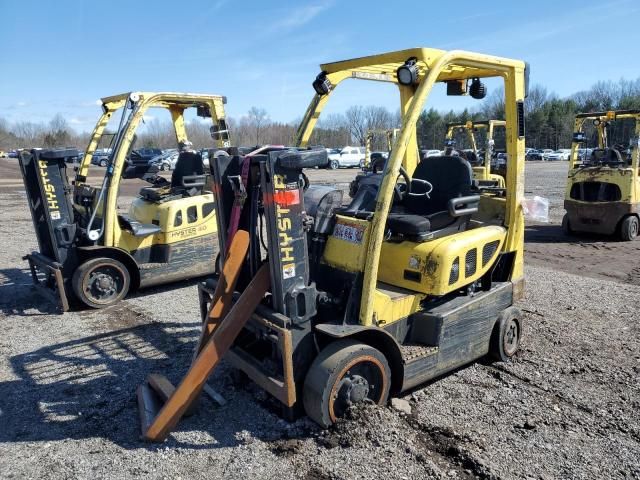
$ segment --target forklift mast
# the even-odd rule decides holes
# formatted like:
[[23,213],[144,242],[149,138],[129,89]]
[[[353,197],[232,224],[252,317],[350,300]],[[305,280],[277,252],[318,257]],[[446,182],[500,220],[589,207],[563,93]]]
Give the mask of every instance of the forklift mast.
[[[265,258],[269,259],[271,281],[272,307],[276,312],[286,315],[295,323],[303,323],[315,316],[317,291],[310,279],[307,233],[310,227],[304,207],[304,191],[308,181],[302,172],[303,168],[326,164],[326,150],[292,151],[279,147],[266,147],[246,156],[232,155],[220,155],[211,165],[215,182],[219,189],[216,204],[219,232],[232,233],[230,228],[234,209],[241,209],[242,214],[237,228],[250,232],[250,240],[248,270],[240,281],[241,285],[247,283]],[[222,233],[219,237],[220,250],[225,253],[229,240]],[[248,174],[244,176],[240,173],[248,161]],[[258,220],[264,215],[265,222]],[[242,209],[245,201],[250,203]]]
[[[76,237],[76,226],[70,187],[68,183],[66,169],[68,160],[79,155],[76,149],[59,149],[55,150],[34,150],[20,152],[19,163],[28,199],[28,203],[39,244],[39,251],[25,256],[29,263],[34,282],[38,286],[45,286],[55,282],[62,293],[64,272],[74,271],[78,263],[77,252],[74,245]],[[69,305],[63,294],[61,299],[63,308]],[[44,274],[44,279],[38,278],[37,269]]]

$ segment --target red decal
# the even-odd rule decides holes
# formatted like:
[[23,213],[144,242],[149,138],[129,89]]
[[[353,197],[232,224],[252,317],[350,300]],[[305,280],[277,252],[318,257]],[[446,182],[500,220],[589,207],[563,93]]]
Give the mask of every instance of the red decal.
[[300,197],[299,190],[298,189],[294,190],[282,190],[274,192],[274,202],[282,206],[296,205],[300,203]]

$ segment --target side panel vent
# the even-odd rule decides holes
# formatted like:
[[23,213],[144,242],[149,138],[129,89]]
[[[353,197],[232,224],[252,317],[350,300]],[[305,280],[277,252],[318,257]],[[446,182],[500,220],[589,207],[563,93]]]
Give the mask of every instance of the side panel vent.
[[485,267],[494,255],[500,242],[501,241],[497,240],[488,243],[484,245],[482,253],[482,266]]
[[465,277],[469,277],[476,273],[477,265],[477,249],[473,248],[466,253],[465,258]]
[[457,258],[453,261],[449,279],[449,285],[453,285],[454,284],[458,281],[459,277],[460,269],[459,261],[459,257],[455,257]]

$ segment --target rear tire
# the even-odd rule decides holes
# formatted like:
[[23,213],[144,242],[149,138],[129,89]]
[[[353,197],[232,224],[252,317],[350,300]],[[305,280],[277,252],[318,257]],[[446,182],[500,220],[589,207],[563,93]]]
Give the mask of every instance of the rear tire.
[[633,215],[629,215],[623,219],[620,225],[620,237],[622,241],[630,241],[635,239],[638,235],[640,227],[640,223],[637,216]]
[[77,298],[89,307],[98,309],[107,307],[116,303],[127,295],[130,285],[130,275],[125,265],[117,260],[105,257],[99,257],[87,261],[80,265],[73,275],[72,280],[72,289]]
[[519,351],[522,334],[522,319],[517,314],[518,310],[513,307],[502,312],[501,316],[494,326],[490,341],[489,355],[492,359],[503,362],[508,362]]
[[308,416],[322,427],[328,427],[345,414],[346,410],[352,405],[367,401],[382,405],[387,402],[391,383],[391,372],[385,356],[378,350],[368,345],[352,340],[337,340],[322,350],[312,363],[304,382],[303,397],[304,408]]
[[334,170],[339,168],[339,164],[338,161],[334,160],[332,160],[331,162],[330,160],[329,167],[330,169]]
[[564,235],[569,236],[573,234],[573,232],[570,226],[570,224],[568,214],[563,215],[562,224],[562,231]]

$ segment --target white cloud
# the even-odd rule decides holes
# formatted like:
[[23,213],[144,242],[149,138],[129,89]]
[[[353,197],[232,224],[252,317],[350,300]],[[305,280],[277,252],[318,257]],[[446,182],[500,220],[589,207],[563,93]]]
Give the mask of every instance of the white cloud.
[[20,101],[15,104],[16,107],[24,107],[28,105],[27,103],[28,102]]
[[321,13],[331,7],[333,3],[332,1],[325,1],[323,2],[317,3],[294,8],[281,18],[272,24],[270,30],[273,31],[284,29],[295,29],[308,23]]

